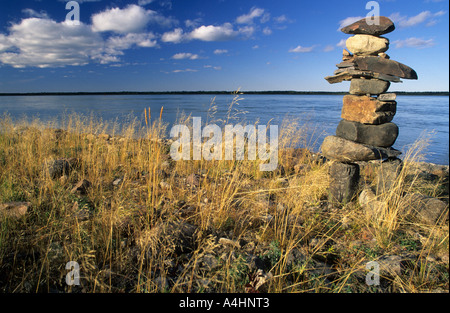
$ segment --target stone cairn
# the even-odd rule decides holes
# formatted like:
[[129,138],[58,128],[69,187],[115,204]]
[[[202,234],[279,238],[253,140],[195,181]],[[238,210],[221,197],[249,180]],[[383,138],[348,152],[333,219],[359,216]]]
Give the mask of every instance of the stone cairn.
[[370,25],[363,19],[341,29],[344,33],[354,35],[346,41],[346,47],[350,52],[344,49],[342,62],[338,64],[334,75],[324,78],[331,84],[347,81],[351,81],[349,94],[344,96],[341,120],[337,128],[336,136],[325,137],[322,147],[323,156],[334,161],[330,168],[331,183],[330,188],[331,201],[335,203],[347,203],[354,197],[359,184],[360,172],[358,163],[374,160],[380,160],[382,165],[378,173],[377,184],[377,194],[389,188],[393,178],[392,173],[398,173],[402,165],[401,159],[396,158],[402,153],[392,147],[398,137],[399,129],[397,125],[391,122],[396,114],[396,93],[386,93],[392,83],[400,83],[402,79],[418,79],[417,73],[409,67],[396,61],[391,60],[385,52],[389,49],[389,40],[381,36],[391,32],[396,28],[393,23],[388,17],[379,17],[379,22],[374,25]]

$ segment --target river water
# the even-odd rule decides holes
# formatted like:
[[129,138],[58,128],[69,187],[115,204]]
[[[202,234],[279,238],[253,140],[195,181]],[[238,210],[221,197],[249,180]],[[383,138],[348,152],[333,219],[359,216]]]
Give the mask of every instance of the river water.
[[[7,113],[14,119],[37,117],[45,122],[73,112],[83,115],[94,115],[108,121],[122,120],[126,117],[134,116],[144,123],[144,108],[151,108],[153,119],[159,117],[160,108],[163,107],[163,121],[169,124],[169,128],[175,123],[182,112],[193,117],[202,117],[203,122],[217,122],[230,116],[235,116],[228,124],[253,123],[278,125],[282,128],[282,121],[286,119],[296,121],[308,131],[312,148],[318,149],[325,136],[334,134],[340,119],[343,95],[240,95],[237,102],[234,95],[88,95],[72,96],[64,95],[62,96],[0,96],[0,113]],[[426,152],[426,162],[449,165],[449,98],[445,96],[398,96],[397,113],[393,121],[400,127],[400,133],[394,147],[403,152],[407,151],[408,147],[424,134],[431,134],[431,143]]]

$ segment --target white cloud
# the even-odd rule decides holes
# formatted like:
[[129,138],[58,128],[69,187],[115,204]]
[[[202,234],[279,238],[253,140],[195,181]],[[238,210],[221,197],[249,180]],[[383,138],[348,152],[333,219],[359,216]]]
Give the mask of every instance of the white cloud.
[[335,47],[331,45],[327,45],[324,49],[323,51],[326,52],[330,52],[334,50],[335,48]]
[[92,26],[94,31],[100,32],[111,31],[119,33],[141,32],[149,23],[154,23],[164,27],[170,27],[178,23],[176,19],[169,17],[160,16],[157,12],[151,10],[147,10],[140,6],[132,4],[123,9],[117,8],[113,8],[99,13],[92,16]]
[[172,56],[172,59],[180,60],[182,59],[186,59],[195,60],[199,58],[199,55],[190,53],[179,53]]
[[9,47],[14,50],[0,53],[0,62],[19,68],[29,66],[39,67],[43,68],[48,67],[55,67],[69,65],[83,65],[88,64],[91,58],[101,58],[102,42],[102,38],[97,34],[92,32],[89,26],[82,24],[75,27],[64,22],[60,23],[47,19],[30,18],[22,20],[19,24],[13,24],[10,28],[10,34],[7,36],[0,37],[0,43],[6,39]]
[[[79,3],[90,2],[99,2],[103,0],[75,0]],[[60,2],[68,2],[68,0],[57,0]],[[34,0],[37,1],[41,1],[39,0]]]
[[365,17],[359,16],[355,16],[357,17],[348,17],[340,21],[339,22],[339,26],[338,30],[339,32],[342,28],[352,24],[355,22],[360,20],[364,18]]
[[200,18],[196,18],[198,19],[191,20],[189,19],[185,21],[185,23],[186,27],[191,28],[195,28],[202,24],[201,23],[202,19]]
[[265,27],[263,30],[263,34],[267,35],[271,35],[272,34],[272,30],[268,27]]
[[284,23],[289,22],[289,19],[284,15],[280,15],[282,16],[279,16],[272,19],[277,23]]
[[217,71],[222,70],[222,68],[223,67],[219,66],[205,65],[204,68],[211,68]]
[[260,20],[260,22],[264,24],[265,23],[269,22],[270,21],[270,17],[271,17],[270,13],[266,12],[267,13],[264,13]]
[[423,11],[417,15],[409,18],[400,16],[398,16],[398,20],[397,23],[398,23],[400,27],[411,27],[424,22],[425,20],[429,19],[432,15],[430,11]]
[[198,70],[192,69],[187,68],[189,69],[185,69],[181,70],[180,69],[176,70],[171,71],[174,73],[192,72],[198,72]]
[[214,54],[218,55],[223,54],[229,53],[228,52],[228,50],[224,49],[216,49],[214,52]]
[[303,53],[312,52],[315,47],[316,46],[307,47],[303,47],[299,45],[295,48],[289,50],[290,53]]
[[92,24],[93,30],[98,32],[111,31],[119,33],[139,32],[145,27],[150,20],[150,16],[155,13],[154,11],[146,10],[139,6],[135,5],[130,5],[124,9],[117,8],[113,8],[94,15],[92,18]]
[[179,43],[185,39],[185,37],[181,28],[176,28],[175,30],[171,32],[167,32],[162,35],[161,39],[164,43],[165,42]]
[[434,40],[432,39],[425,40],[420,38],[411,37],[404,40],[397,40],[392,43],[393,44],[394,44],[396,48],[410,47],[413,48],[422,49],[434,46],[435,44]]
[[[245,14],[240,16],[236,19],[236,23],[241,24],[250,24],[254,22],[252,21],[256,18],[263,16],[265,12],[265,10],[260,8],[254,7],[253,7],[248,14]],[[267,16],[262,19],[267,21]]]
[[248,38],[249,38],[254,34],[255,30],[256,29],[252,26],[243,26],[245,27],[240,27],[238,30],[239,33]]
[[416,15],[411,17],[404,16],[397,12],[392,14],[389,18],[398,26],[403,28],[412,27],[426,22],[426,26],[432,26],[436,24],[437,20],[433,18],[442,16],[446,14],[446,11],[441,10],[435,13],[428,11],[423,11]]
[[233,39],[239,34],[235,31],[230,23],[226,23],[221,26],[215,26],[211,25],[207,26],[201,26],[193,30],[188,36],[189,39],[195,39],[203,41],[225,41]]
[[32,9],[28,8],[22,10],[22,13],[26,14],[29,18],[30,17],[45,18],[43,19],[49,18],[48,14],[44,11],[42,10],[39,12],[36,11]]
[[143,33],[139,34],[131,33],[124,36],[117,36],[111,37],[107,40],[106,44],[106,48],[109,53],[114,54],[122,54],[121,51],[129,49],[135,45],[141,47],[156,47],[157,43],[155,39],[156,36],[152,33]]
[[85,65],[94,61],[104,64],[120,61],[119,56],[124,54],[124,50],[134,47],[157,47],[155,35],[151,33],[129,34],[122,36],[113,36],[106,40],[98,33],[93,31],[90,26],[82,23],[78,26],[74,26],[66,22],[59,23],[50,19],[28,18],[17,24],[12,24],[7,35],[0,34],[0,62],[17,68],[32,67],[38,67],[42,68],[51,67],[78,66]]
[[346,39],[341,39],[336,45],[337,47],[346,48]]
[[155,0],[139,0],[138,3],[138,5],[143,6],[147,5],[153,2]]

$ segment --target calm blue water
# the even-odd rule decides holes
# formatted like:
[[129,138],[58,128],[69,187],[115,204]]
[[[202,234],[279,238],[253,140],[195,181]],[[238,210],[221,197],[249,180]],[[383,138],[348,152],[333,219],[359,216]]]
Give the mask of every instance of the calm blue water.
[[[86,115],[93,114],[106,120],[112,120],[120,119],[131,114],[144,122],[144,109],[150,107],[153,117],[158,117],[161,107],[164,107],[163,120],[171,125],[175,122],[182,112],[189,115],[202,117],[202,121],[206,122],[212,103],[216,106],[217,111],[214,115],[213,120],[226,117],[234,95],[150,95],[96,96],[28,96],[0,97],[0,113],[8,112],[13,118],[20,118],[25,115],[29,117],[39,117],[42,121],[53,120],[65,113],[73,112]],[[265,124],[271,120],[271,124],[281,125],[283,118],[298,119],[300,125],[306,124],[310,132],[311,141],[317,141],[316,148],[321,144],[325,136],[334,134],[340,119],[343,96],[337,95],[326,96],[316,95],[243,95],[238,103],[234,105],[232,114],[244,111],[248,113],[238,115],[237,119],[229,122],[231,124],[260,122],[258,124]],[[434,133],[431,144],[427,151],[427,162],[449,165],[449,98],[442,96],[400,96],[396,99],[398,103],[397,114],[394,121],[400,128],[400,134],[394,147],[404,152],[408,149],[408,145],[414,143],[421,135],[425,131]]]

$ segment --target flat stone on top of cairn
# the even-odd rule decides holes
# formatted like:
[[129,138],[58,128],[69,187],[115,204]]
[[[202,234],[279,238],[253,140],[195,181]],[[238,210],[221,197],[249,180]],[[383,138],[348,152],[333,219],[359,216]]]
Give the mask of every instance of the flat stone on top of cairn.
[[[330,191],[330,201],[348,202],[351,196],[355,194],[359,178],[359,170],[355,170],[356,162],[364,162],[374,160],[384,161],[383,168],[401,168],[401,160],[396,158],[402,153],[392,147],[398,137],[399,129],[392,121],[396,113],[397,108],[396,95],[392,93],[386,93],[392,83],[401,83],[401,79],[418,79],[417,73],[408,66],[393,60],[385,53],[389,48],[389,39],[381,36],[391,32],[395,29],[395,25],[389,18],[380,16],[378,25],[370,25],[363,19],[341,29],[344,33],[354,35],[346,41],[348,51],[344,50],[342,60],[337,66],[334,76],[329,76],[325,78],[330,84],[339,83],[343,81],[351,81],[349,94],[344,96],[341,121],[334,136],[326,137],[322,145],[322,152],[325,157],[334,161],[330,171],[331,180]],[[387,185],[386,180],[377,179],[385,191]],[[386,175],[380,172],[380,178]],[[389,176],[388,180],[396,179]]]

